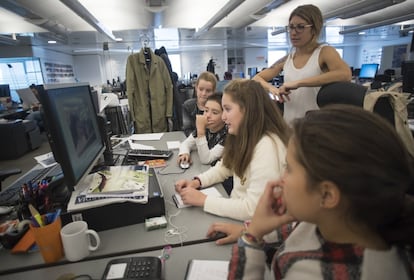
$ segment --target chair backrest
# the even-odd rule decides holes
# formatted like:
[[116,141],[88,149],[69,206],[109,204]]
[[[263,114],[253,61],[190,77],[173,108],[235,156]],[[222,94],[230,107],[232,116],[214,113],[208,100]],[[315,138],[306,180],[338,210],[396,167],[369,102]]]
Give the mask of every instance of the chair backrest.
[[[321,87],[318,93],[317,98],[317,103],[320,108],[329,104],[346,104],[353,105],[364,108],[364,102],[365,96],[367,92],[367,88],[361,85],[349,82],[336,82],[334,83],[328,84]],[[394,110],[387,97],[380,97],[374,107],[374,112],[380,115],[390,122],[395,127]]]

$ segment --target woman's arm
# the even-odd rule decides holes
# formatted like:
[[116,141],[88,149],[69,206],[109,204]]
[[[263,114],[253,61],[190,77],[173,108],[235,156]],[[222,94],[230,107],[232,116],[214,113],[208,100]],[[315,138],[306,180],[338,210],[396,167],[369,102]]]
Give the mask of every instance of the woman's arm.
[[343,59],[342,60],[337,51],[333,47],[329,46],[324,46],[321,50],[319,58],[319,64],[324,72],[322,74],[304,79],[290,82],[285,82],[282,86],[280,90],[288,92],[288,91],[302,87],[316,87],[320,86],[334,82],[347,81],[351,81],[352,75],[350,68]]
[[253,77],[253,80],[258,81],[265,89],[265,90],[274,94],[277,94],[278,92],[277,88],[270,83],[268,82],[271,80],[275,77],[280,74],[280,73],[283,69],[284,64],[287,58],[287,55],[274,63],[271,67],[261,71]]

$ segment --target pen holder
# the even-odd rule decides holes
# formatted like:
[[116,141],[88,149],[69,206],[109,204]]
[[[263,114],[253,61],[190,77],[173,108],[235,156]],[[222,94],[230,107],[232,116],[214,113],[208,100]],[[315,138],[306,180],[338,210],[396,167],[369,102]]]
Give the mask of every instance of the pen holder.
[[60,234],[61,226],[61,220],[59,216],[55,221],[50,224],[40,227],[36,227],[30,224],[30,229],[34,236],[36,243],[39,248],[45,263],[49,263],[59,261],[63,256],[63,248]]

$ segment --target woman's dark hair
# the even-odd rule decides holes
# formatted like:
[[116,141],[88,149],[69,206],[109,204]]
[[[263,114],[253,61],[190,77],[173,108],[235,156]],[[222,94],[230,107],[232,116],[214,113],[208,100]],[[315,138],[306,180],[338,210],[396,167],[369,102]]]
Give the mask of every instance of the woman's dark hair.
[[335,183],[345,199],[347,207],[347,219],[361,222],[380,234],[387,243],[401,245],[414,244],[414,199],[407,193],[414,190],[414,177],[413,160],[393,127],[380,116],[351,105],[329,105],[320,110],[308,112],[304,118],[296,120],[293,124],[293,136],[292,140],[296,149],[296,157],[299,163],[305,168],[309,181],[309,189],[315,187],[317,183],[327,180]]
[[227,135],[223,155],[223,164],[234,171],[237,176],[243,178],[245,171],[250,163],[256,145],[265,134],[269,135],[273,133],[277,135],[286,146],[290,135],[290,129],[284,120],[280,111],[275,102],[271,100],[268,94],[261,85],[261,84],[253,80],[243,79],[231,80],[225,87],[223,95],[228,95],[234,103],[238,104],[244,115],[239,128],[237,136],[229,134]]

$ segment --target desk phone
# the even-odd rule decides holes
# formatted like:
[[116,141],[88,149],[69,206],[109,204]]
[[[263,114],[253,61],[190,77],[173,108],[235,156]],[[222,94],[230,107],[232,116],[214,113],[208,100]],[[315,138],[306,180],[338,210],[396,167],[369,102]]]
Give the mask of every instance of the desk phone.
[[160,258],[156,257],[150,257],[141,256],[137,257],[121,258],[111,260],[107,265],[103,276],[101,280],[117,279],[130,280],[139,279],[156,280],[161,279],[162,273],[162,266]]

